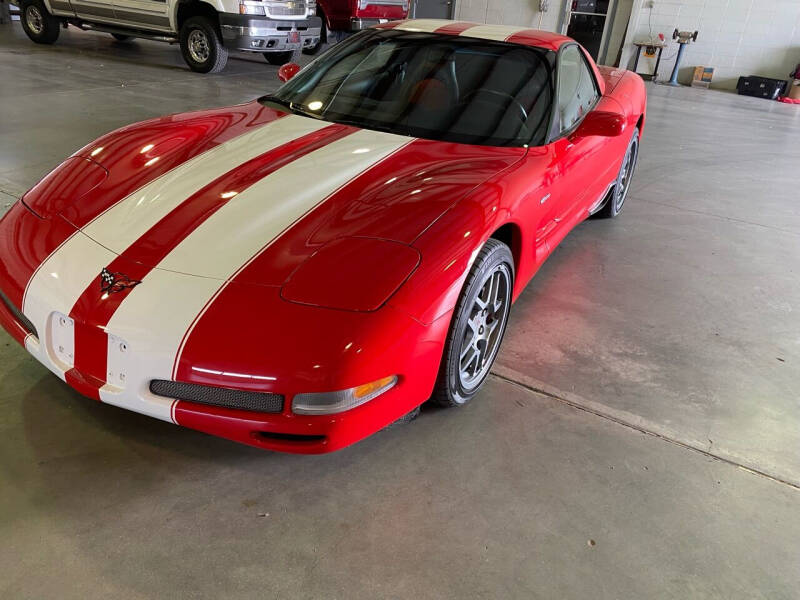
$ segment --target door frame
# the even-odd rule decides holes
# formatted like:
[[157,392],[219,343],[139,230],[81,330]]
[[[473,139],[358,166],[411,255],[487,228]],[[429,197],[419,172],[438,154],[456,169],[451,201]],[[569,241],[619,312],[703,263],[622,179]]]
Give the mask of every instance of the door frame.
[[[597,64],[603,64],[607,55],[612,31],[617,12],[618,0],[609,0],[609,7],[606,16],[603,33],[601,39],[600,48],[597,59]],[[567,30],[572,12],[571,8],[572,4],[571,0],[564,0],[560,18],[559,29],[562,35],[567,35]]]

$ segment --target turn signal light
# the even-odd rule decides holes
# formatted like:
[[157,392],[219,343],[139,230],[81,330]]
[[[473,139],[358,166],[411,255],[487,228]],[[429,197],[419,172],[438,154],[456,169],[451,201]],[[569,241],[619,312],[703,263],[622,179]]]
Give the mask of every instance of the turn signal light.
[[398,383],[398,377],[393,375],[382,378],[378,380],[349,389],[333,392],[296,394],[292,403],[292,411],[297,414],[317,415],[324,414],[334,414],[343,412],[364,404],[393,388]]

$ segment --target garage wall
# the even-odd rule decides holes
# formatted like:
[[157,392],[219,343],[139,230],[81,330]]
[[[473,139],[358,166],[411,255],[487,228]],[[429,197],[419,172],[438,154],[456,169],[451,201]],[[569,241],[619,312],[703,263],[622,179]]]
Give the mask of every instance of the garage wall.
[[539,6],[539,0],[456,0],[454,19],[474,22],[526,26],[552,31],[556,31],[559,24],[565,0],[550,0],[550,6],[547,12],[542,13],[538,10]]
[[[733,89],[740,75],[757,75],[785,79],[800,59],[800,0],[634,0],[630,23],[623,50],[622,65],[632,69],[634,54],[633,40],[649,40],[651,30],[654,37],[663,32],[670,42],[659,67],[659,80],[669,79],[677,52],[677,45],[670,39],[674,29],[699,31],[698,41],[687,48],[679,79],[684,83],[691,81],[693,66],[700,65],[715,67],[713,87]],[[652,73],[654,61],[642,58],[638,71],[645,73]]]

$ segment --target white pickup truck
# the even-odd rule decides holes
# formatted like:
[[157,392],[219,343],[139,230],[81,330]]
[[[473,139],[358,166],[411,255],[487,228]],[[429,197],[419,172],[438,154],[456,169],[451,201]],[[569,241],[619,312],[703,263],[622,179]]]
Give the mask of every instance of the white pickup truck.
[[60,28],[72,25],[81,29],[107,32],[121,42],[134,36],[179,44],[185,61],[193,71],[206,73],[222,71],[226,63],[229,49],[262,53],[270,64],[280,65],[290,61],[297,50],[316,47],[320,42],[322,21],[316,14],[316,0],[14,0],[20,7],[22,26],[28,37],[36,43],[51,44],[58,39]]

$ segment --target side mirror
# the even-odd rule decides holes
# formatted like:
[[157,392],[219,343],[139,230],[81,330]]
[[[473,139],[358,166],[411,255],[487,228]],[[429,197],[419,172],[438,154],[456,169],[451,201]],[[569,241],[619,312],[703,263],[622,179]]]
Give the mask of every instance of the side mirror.
[[607,111],[591,111],[586,116],[574,134],[578,137],[600,136],[605,137],[616,137],[621,135],[626,128],[625,117],[619,113]]
[[294,77],[301,69],[300,65],[293,63],[286,63],[279,68],[278,72],[278,76],[279,80],[285,83]]

